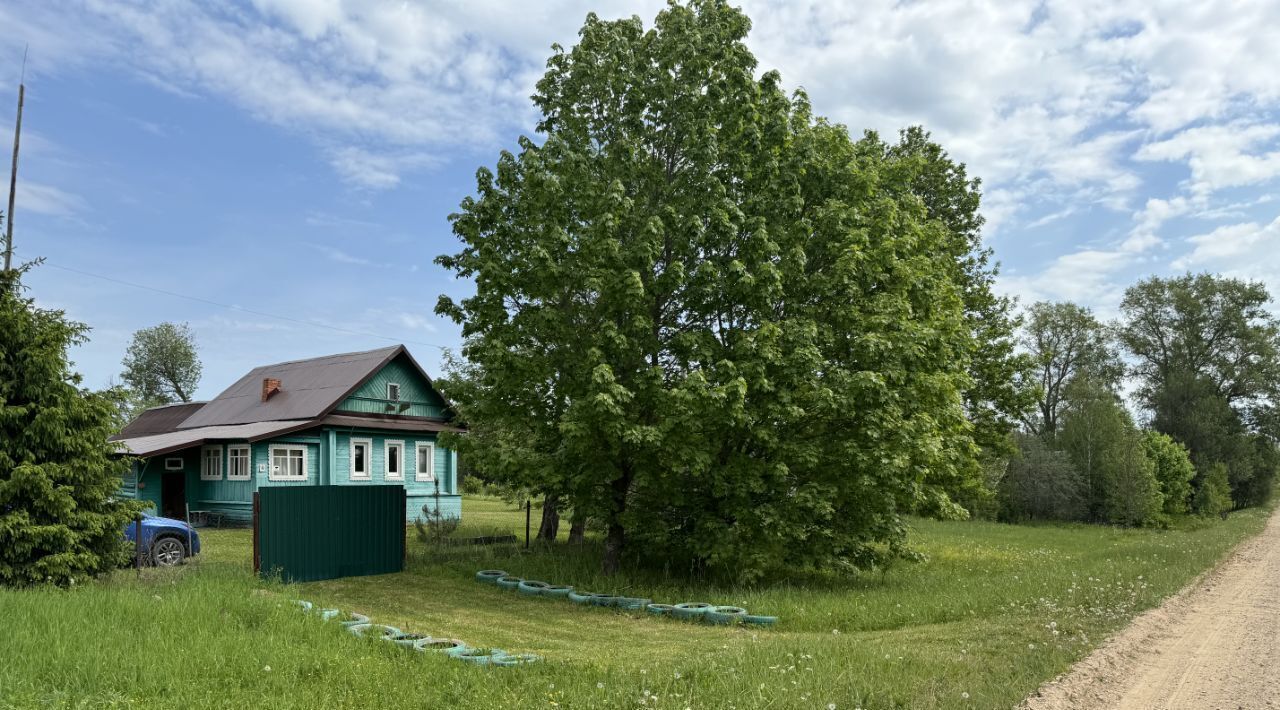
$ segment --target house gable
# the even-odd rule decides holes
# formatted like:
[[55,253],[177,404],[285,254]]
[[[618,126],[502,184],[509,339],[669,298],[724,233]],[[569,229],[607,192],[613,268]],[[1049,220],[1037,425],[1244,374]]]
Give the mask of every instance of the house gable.
[[[335,413],[348,413],[442,418],[447,416],[447,405],[430,381],[406,353],[401,353],[381,368],[336,407]],[[399,394],[398,401],[393,401],[388,394],[388,385],[397,385]],[[409,405],[402,411],[403,405]]]

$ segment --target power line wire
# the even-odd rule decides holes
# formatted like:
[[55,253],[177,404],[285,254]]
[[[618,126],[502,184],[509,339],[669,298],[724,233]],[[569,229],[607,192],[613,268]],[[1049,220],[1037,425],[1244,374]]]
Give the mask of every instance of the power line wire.
[[70,267],[63,266],[45,261],[42,265],[60,270],[135,288],[193,301],[234,311],[283,321],[305,326],[321,328],[352,335],[376,338],[398,343],[406,343],[431,347],[443,350],[447,348],[438,344],[392,337],[373,333],[353,330],[322,323],[294,318],[223,303],[200,297],[185,294],[127,281]]

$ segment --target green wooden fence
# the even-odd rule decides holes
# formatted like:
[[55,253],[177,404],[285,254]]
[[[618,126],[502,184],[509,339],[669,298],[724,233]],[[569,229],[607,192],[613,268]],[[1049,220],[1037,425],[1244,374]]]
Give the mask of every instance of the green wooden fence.
[[310,581],[343,577],[399,572],[403,569],[405,552],[405,489],[398,485],[270,487],[254,492],[254,570],[264,576],[278,574],[284,581]]

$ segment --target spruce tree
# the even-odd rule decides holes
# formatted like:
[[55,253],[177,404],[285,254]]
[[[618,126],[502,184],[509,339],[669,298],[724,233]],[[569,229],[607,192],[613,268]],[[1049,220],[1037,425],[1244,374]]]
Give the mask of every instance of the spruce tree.
[[113,404],[107,396],[80,388],[80,376],[72,371],[67,355],[68,347],[86,341],[87,326],[67,319],[62,311],[40,308],[22,292],[21,269],[0,273],[0,412],[0,584],[19,587],[46,583],[65,587],[109,570],[129,559],[122,531],[135,512],[131,503],[114,498],[128,463],[115,455],[107,438],[113,433]]

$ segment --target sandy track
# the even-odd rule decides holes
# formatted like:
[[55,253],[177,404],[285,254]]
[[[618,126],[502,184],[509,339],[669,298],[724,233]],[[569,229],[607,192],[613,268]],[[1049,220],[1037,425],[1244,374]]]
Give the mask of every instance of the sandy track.
[[1280,510],[1271,517],[1262,533],[1238,546],[1224,563],[1155,609],[1140,615],[1132,624],[1072,668],[1067,674],[1043,687],[1022,705],[1029,710],[1151,709],[1240,710],[1280,708]]

